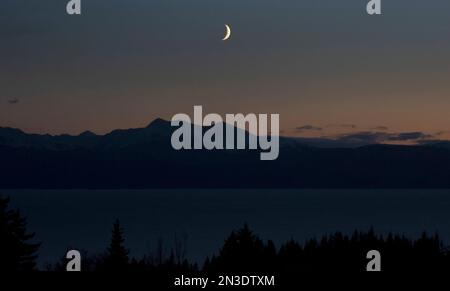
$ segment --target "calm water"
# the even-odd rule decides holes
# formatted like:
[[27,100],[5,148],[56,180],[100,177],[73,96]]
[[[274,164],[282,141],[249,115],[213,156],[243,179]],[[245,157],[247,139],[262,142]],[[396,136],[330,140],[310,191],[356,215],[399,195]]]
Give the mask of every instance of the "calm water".
[[218,251],[227,235],[233,230],[248,222],[251,228],[264,239],[272,239],[278,244],[291,238],[300,240],[337,231],[349,233],[356,229],[367,230],[371,225],[379,233],[397,232],[416,237],[424,230],[431,232],[438,231],[446,241],[450,243],[450,190],[244,190],[56,190],[1,190],[0,194],[11,196],[13,206],[19,208],[28,221],[29,229],[36,232],[38,241],[43,242],[40,253],[40,262],[41,266],[46,262],[52,262],[63,256],[68,247],[96,252],[102,252],[108,245],[112,223],[116,217],[120,219],[125,229],[126,241],[132,255],[142,255],[155,249],[157,240],[162,237],[165,246],[170,246],[175,235],[188,235],[188,258],[195,260],[200,260]]

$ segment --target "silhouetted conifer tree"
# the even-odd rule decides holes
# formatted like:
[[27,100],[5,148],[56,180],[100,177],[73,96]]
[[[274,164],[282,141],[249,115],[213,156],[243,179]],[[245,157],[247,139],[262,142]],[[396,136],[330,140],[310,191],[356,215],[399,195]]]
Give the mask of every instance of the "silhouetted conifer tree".
[[9,198],[0,198],[0,271],[31,271],[36,269],[37,252],[41,244],[29,242],[34,238],[35,234],[33,233],[27,233],[25,219],[21,217],[19,210],[13,210],[9,209]]
[[128,258],[129,251],[125,248],[124,243],[125,241],[123,228],[122,228],[118,219],[113,226],[112,235],[110,245],[107,250],[107,253],[104,262],[106,270],[111,271],[122,271],[127,269],[129,262],[129,256]]
[[274,245],[271,242],[269,248],[266,247],[262,240],[257,237],[250,229],[246,223],[244,227],[236,232],[232,232],[221,249],[218,257],[211,261],[211,267],[215,270],[235,272],[240,271],[251,272],[256,271],[267,270],[269,265],[273,263],[273,259],[276,253]]

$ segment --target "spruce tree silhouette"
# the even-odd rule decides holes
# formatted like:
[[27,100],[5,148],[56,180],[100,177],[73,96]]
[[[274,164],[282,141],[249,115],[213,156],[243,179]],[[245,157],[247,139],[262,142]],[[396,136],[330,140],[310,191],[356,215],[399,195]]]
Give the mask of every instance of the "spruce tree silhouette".
[[26,223],[25,219],[21,217],[19,210],[13,210],[9,209],[10,198],[0,198],[0,271],[31,271],[36,269],[37,252],[40,246],[40,243],[34,243],[28,242],[34,238],[35,234],[33,233],[28,234],[26,228]]
[[273,264],[276,253],[275,247],[271,241],[267,247],[263,241],[253,234],[248,225],[246,223],[244,227],[236,232],[232,232],[221,249],[218,257],[212,258],[209,267],[211,271],[248,272],[254,272],[264,270],[268,270],[269,266]]
[[126,249],[124,245],[125,240],[124,236],[124,232],[119,220],[117,219],[113,226],[112,235],[110,245],[107,250],[107,253],[104,262],[104,266],[106,271],[124,271],[128,269],[129,263],[129,250]]

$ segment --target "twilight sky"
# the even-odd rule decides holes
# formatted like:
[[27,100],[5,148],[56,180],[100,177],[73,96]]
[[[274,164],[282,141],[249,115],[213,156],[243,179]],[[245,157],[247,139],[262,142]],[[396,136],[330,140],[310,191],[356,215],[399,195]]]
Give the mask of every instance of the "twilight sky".
[[[365,10],[366,0],[226,0],[83,0],[83,16],[69,16],[65,14],[66,0],[2,0],[0,6],[0,126],[16,127],[29,132],[58,134],[63,133],[78,134],[85,130],[104,133],[117,128],[143,127],[156,117],[170,119],[174,114],[182,112],[192,115],[193,105],[203,105],[205,113],[279,113],[284,135],[326,136],[355,132],[377,133],[388,132],[397,134],[413,132],[428,134],[428,138],[447,137],[450,126],[450,0],[403,0],[383,1],[383,16],[367,16]],[[233,28],[231,41],[222,42],[225,22]]]

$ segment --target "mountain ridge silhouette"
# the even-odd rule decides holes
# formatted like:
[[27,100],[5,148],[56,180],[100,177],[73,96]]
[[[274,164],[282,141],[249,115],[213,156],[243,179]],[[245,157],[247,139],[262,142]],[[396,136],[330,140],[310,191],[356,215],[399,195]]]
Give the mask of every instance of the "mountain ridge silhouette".
[[171,132],[176,129],[167,121],[159,119],[142,128],[115,130],[101,136],[87,131],[77,136],[65,135],[47,135],[27,134],[18,129],[0,128],[0,188],[103,188],[107,189],[126,188],[325,188],[450,188],[450,148],[446,142],[413,146],[372,144],[356,147],[319,147],[305,144],[293,138],[280,137],[280,157],[274,161],[261,161],[259,157],[260,150],[174,150],[170,143]]

